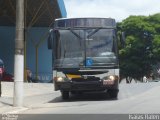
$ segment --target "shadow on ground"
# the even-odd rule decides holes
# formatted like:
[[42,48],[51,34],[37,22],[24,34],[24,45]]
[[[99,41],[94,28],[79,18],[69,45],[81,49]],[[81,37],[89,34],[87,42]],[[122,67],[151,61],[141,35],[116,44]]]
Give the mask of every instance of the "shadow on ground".
[[67,100],[62,100],[61,96],[57,97],[54,99],[48,102],[50,103],[65,102],[71,102],[86,101],[107,101],[105,100],[109,101],[114,100],[118,100],[116,99],[109,98],[111,97],[105,92],[100,92],[102,93],[96,92],[91,92],[93,93],[89,93],[77,94],[73,95],[71,94],[69,99]]

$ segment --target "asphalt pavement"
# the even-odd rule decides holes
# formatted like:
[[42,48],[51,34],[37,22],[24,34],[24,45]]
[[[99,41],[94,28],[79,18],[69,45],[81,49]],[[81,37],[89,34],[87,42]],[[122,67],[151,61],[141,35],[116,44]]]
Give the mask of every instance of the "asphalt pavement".
[[[100,118],[104,119],[107,117],[113,120],[118,120],[117,115],[122,116],[119,118],[128,118],[129,114],[160,114],[160,101],[159,103],[160,95],[160,82],[142,83],[134,83],[130,84],[120,83],[120,90],[119,95],[117,100],[110,99],[108,95],[103,93],[88,93],[76,96],[72,95],[69,100],[65,101],[61,99],[60,91],[54,91],[54,85],[51,83],[24,83],[24,106],[19,108],[17,107],[13,107],[13,83],[8,83],[2,82],[2,96],[0,99],[0,112],[2,115],[9,114],[23,114],[18,118],[33,118],[38,120],[42,119],[46,115],[48,115],[48,119],[54,117],[58,119],[66,118],[68,117],[64,115],[74,115],[69,119],[71,120],[75,119],[79,120],[83,118],[83,119],[92,118],[92,120],[96,120],[98,115],[105,115]],[[63,114],[60,118],[56,114]],[[114,116],[105,116],[110,114]],[[97,115],[94,118],[93,115]],[[83,117],[79,115],[83,115]],[[42,114],[43,116],[39,115]]]

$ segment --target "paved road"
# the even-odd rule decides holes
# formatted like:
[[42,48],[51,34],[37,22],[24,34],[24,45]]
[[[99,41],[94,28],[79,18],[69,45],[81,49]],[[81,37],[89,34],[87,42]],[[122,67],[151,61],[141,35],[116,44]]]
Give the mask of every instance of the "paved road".
[[[117,114],[135,114],[137,114],[135,113],[144,114],[160,114],[160,101],[159,103],[160,97],[160,82],[157,82],[153,83],[148,83],[126,84],[120,84],[120,91],[119,95],[118,100],[113,100],[109,98],[107,94],[101,93],[88,93],[78,96],[71,96],[71,98],[67,101],[63,101],[59,92],[55,92],[47,94],[40,95],[27,97],[27,101],[28,100],[32,101],[26,105],[29,109],[26,110],[20,113],[25,114],[30,114],[26,116],[22,116],[19,118],[26,119],[33,119],[33,118],[38,120],[46,118],[47,119],[51,118],[49,119],[55,118],[59,120],[64,120],[62,119],[69,120],[83,120],[87,119],[98,120],[99,116],[99,114],[104,114],[102,115],[100,116],[102,120],[119,120],[123,119],[124,120],[128,119],[129,115],[124,115],[120,117],[117,116],[121,116]],[[54,115],[56,116],[48,115],[43,115],[46,114],[62,114],[64,115]],[[36,103],[36,101],[40,103],[38,104],[32,104],[30,107],[29,105],[31,102]],[[116,114],[118,115],[106,116],[105,114]],[[68,116],[64,114],[69,114]],[[79,115],[74,115],[77,114]],[[86,115],[81,115],[84,114]]]
[[120,85],[120,91],[118,100],[113,100],[109,98],[107,94],[105,96],[104,93],[89,93],[78,96],[71,96],[71,97],[68,101],[64,101],[62,100],[59,92],[55,92],[55,96],[52,100],[38,106],[33,106],[31,110],[25,111],[25,113],[46,113],[51,114],[55,113],[60,114],[99,114],[113,114],[118,113],[116,114],[136,113],[160,113],[160,101],[159,103],[160,97],[160,83],[156,82],[158,83],[144,83],[132,84],[128,85],[124,84]]

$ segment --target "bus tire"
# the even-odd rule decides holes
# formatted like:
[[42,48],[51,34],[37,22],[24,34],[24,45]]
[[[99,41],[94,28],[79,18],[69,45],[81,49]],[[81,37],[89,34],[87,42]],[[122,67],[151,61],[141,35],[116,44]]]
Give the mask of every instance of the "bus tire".
[[118,94],[119,90],[115,89],[110,89],[106,92],[109,94],[110,98],[118,99],[116,98],[118,98]]
[[70,99],[69,98],[69,91],[61,91],[63,101],[64,100]]

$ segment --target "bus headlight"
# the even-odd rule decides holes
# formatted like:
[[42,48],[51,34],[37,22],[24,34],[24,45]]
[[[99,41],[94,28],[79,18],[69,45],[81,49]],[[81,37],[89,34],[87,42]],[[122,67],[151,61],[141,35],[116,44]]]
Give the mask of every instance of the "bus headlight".
[[62,77],[54,77],[54,81],[59,82],[64,82],[64,78]]
[[111,76],[113,75],[106,77],[103,78],[103,85],[113,85],[115,83],[116,77],[117,76]]
[[116,80],[116,76],[111,75],[111,76],[104,77],[103,80],[108,80],[112,81]]
[[113,80],[115,80],[115,76],[109,76],[109,80],[115,81]]
[[63,82],[64,80],[64,78],[60,77],[58,77],[57,80],[57,82]]

